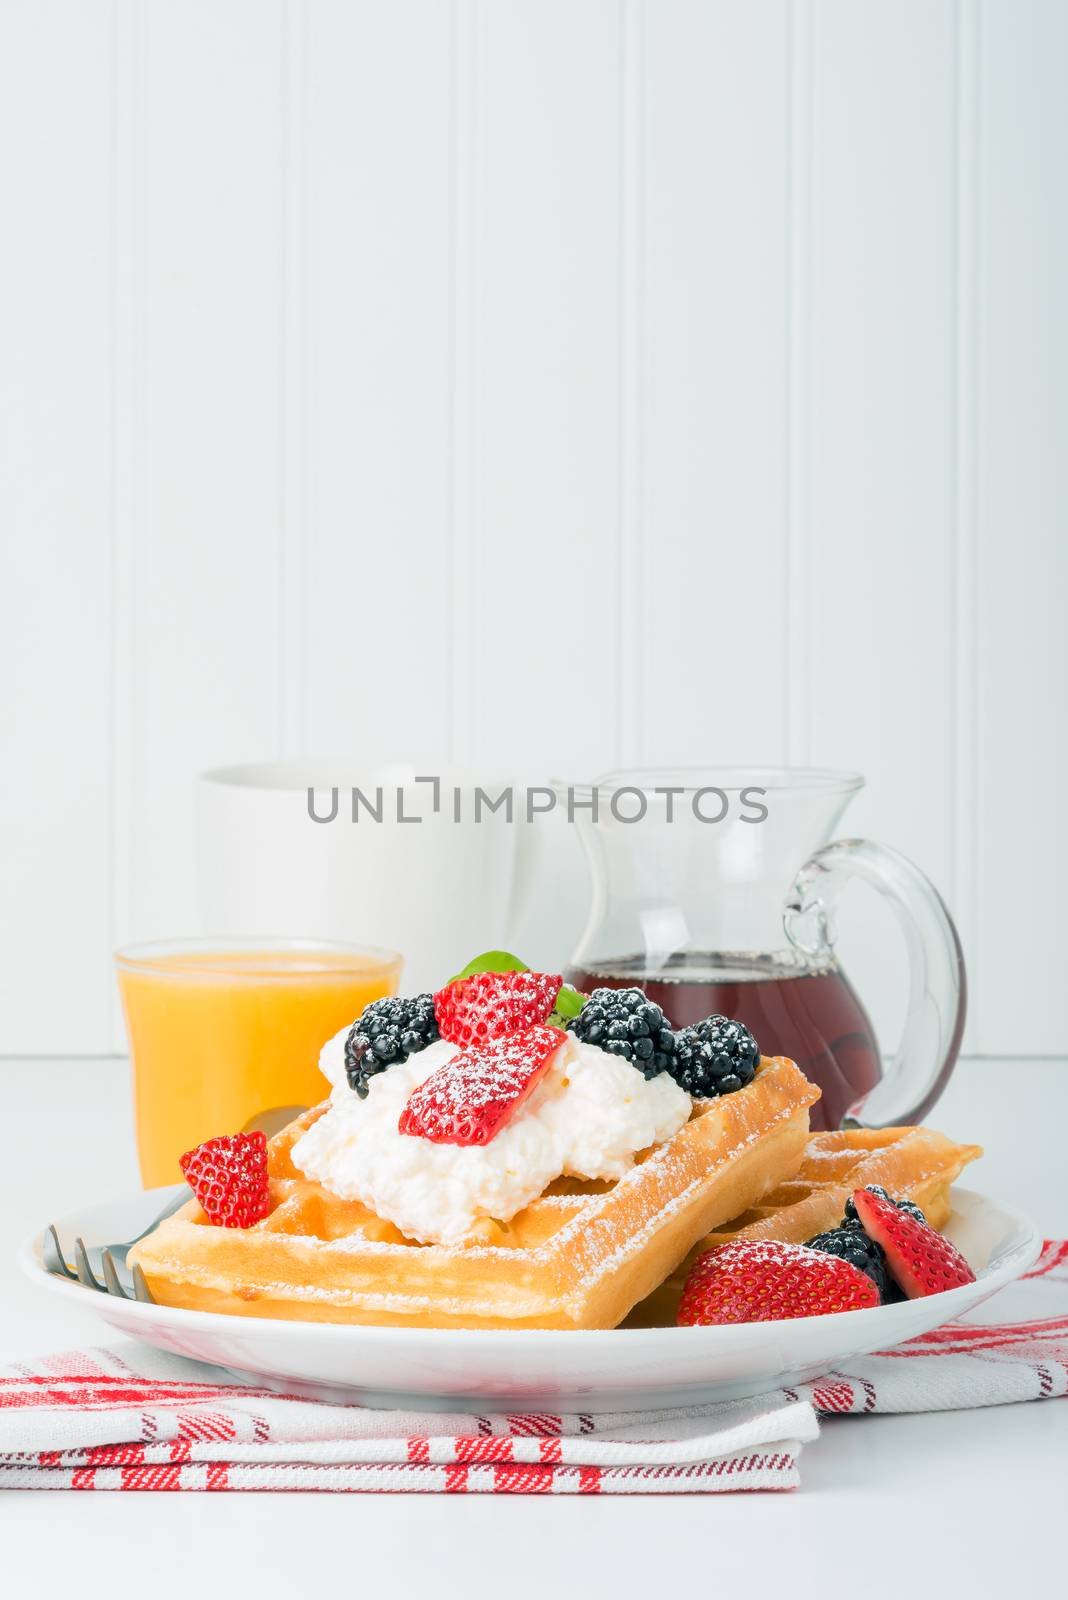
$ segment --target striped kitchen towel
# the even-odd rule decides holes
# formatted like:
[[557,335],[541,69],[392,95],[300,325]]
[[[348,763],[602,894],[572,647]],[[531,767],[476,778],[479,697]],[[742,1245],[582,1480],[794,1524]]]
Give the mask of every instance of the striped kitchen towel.
[[803,1385],[747,1400],[645,1413],[558,1415],[392,1412],[314,1401],[237,1381],[228,1372],[129,1341],[115,1347],[52,1355],[6,1368],[0,1374],[0,1488],[177,1490],[289,1490],[529,1493],[698,1493],[796,1487],[801,1446],[818,1435],[818,1414],[927,1411],[1065,1396],[1068,1387],[1068,1242],[1050,1241],[1032,1272],[983,1307],[984,1320],[961,1320]]

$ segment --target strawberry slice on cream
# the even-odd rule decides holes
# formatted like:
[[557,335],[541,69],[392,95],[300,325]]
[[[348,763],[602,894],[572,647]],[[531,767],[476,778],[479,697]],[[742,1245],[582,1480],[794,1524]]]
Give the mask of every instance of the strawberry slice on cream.
[[565,1040],[559,1029],[536,1025],[460,1051],[416,1088],[401,1111],[397,1129],[401,1134],[422,1137],[434,1143],[467,1146],[488,1144],[514,1115],[547,1072],[553,1057]]

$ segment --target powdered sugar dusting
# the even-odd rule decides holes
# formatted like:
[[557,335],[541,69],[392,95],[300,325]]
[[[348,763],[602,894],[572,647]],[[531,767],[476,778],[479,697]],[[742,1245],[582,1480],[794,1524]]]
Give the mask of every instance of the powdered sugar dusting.
[[677,1315],[681,1325],[743,1323],[760,1320],[779,1320],[868,1308],[879,1304],[879,1291],[871,1279],[854,1264],[800,1244],[769,1240],[740,1240],[720,1245],[697,1258],[686,1283]]
[[370,1080],[368,1098],[360,1101],[343,1080],[336,1084],[328,1111],[311,1124],[291,1149],[294,1167],[342,1198],[358,1200],[413,1240],[440,1245],[462,1244],[480,1218],[507,1222],[559,1177],[613,1181],[631,1169],[636,1154],[669,1139],[690,1117],[691,1099],[665,1074],[648,1081],[624,1059],[548,1029],[558,1043],[547,1069],[525,1100],[486,1144],[457,1145],[401,1134],[398,1121],[415,1092],[460,1054],[456,1047],[442,1040]]
[[435,1012],[442,1039],[465,1047],[476,1046],[499,1036],[516,1033],[545,1022],[551,1013],[563,981],[561,975],[523,971],[476,973],[465,979],[456,980],[434,995]]
[[[699,1102],[691,1126],[679,1137],[643,1142],[637,1163],[631,1157],[610,1188],[593,1190],[587,1185],[532,1198],[510,1244],[458,1236],[420,1246],[367,1237],[358,1224],[344,1236],[331,1238],[284,1229],[284,1244],[251,1228],[248,1239],[263,1241],[264,1253],[250,1261],[247,1300],[264,1294],[366,1313],[366,1319],[457,1321],[462,1325],[490,1324],[583,1325],[603,1281],[627,1269],[715,1177],[799,1110],[798,1094],[769,1092],[758,1115],[744,1105],[757,1091],[750,1087],[723,1102]],[[450,1056],[445,1041],[373,1080],[370,1101],[358,1101],[347,1089],[335,1091],[333,1111],[355,1102],[351,1125],[364,1124],[371,1104],[393,1077],[393,1091],[381,1102],[379,1124],[391,1128],[392,1145],[445,1163],[427,1167],[428,1201],[445,1191],[446,1212],[455,1199],[450,1174],[465,1172],[481,1186],[490,1161],[501,1170],[501,1153],[509,1150],[510,1127],[487,1147],[438,1146],[397,1133],[397,1107]],[[532,1133],[552,1106],[565,1108],[572,1092],[603,1094],[605,1059],[630,1072],[623,1061],[568,1042],[515,1121]],[[181,1279],[218,1287],[210,1265],[195,1266],[196,1247],[185,1248],[181,1236],[203,1231],[180,1214],[153,1234],[161,1264]],[[277,1179],[271,1187],[279,1198],[298,1200],[306,1193],[300,1180]],[[292,1256],[293,1272],[278,1277],[279,1247]],[[328,1113],[310,1125],[306,1138],[327,1120]],[[612,1096],[594,1104],[612,1108]],[[501,1171],[502,1185],[515,1176]]]
[[413,1092],[398,1120],[400,1134],[423,1137],[434,1142],[467,1146],[487,1144],[524,1101],[545,1072],[554,1053],[563,1044],[563,1034],[557,1029],[537,1025],[518,1033],[501,1036],[463,1051],[448,1061]]

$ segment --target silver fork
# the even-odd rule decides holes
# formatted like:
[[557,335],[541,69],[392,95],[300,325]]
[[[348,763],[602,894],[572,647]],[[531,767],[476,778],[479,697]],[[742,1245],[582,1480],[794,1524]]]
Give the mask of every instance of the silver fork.
[[[50,1224],[43,1241],[43,1257],[46,1270],[91,1289],[124,1299],[134,1299],[148,1303],[155,1303],[140,1267],[136,1263],[129,1269],[127,1261],[128,1252],[144,1237],[191,1198],[191,1190],[184,1184],[175,1186],[163,1210],[131,1240],[104,1246],[87,1246],[79,1235],[74,1242],[74,1267],[69,1266],[55,1226]],[[120,1278],[120,1270],[130,1286],[128,1288]]]

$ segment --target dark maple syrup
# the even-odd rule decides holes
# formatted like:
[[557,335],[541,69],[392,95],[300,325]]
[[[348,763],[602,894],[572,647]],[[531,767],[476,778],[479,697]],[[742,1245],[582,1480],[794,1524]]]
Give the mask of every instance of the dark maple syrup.
[[674,957],[654,974],[646,973],[644,957],[630,957],[567,973],[568,981],[587,994],[595,987],[638,986],[663,1009],[674,1027],[681,1028],[718,1012],[743,1023],[753,1032],[763,1055],[788,1055],[824,1093],[810,1113],[813,1129],[837,1128],[852,1105],[875,1086],[882,1075],[882,1065],[870,1020],[846,976],[834,965],[816,971],[795,968],[788,957],[686,954]]

